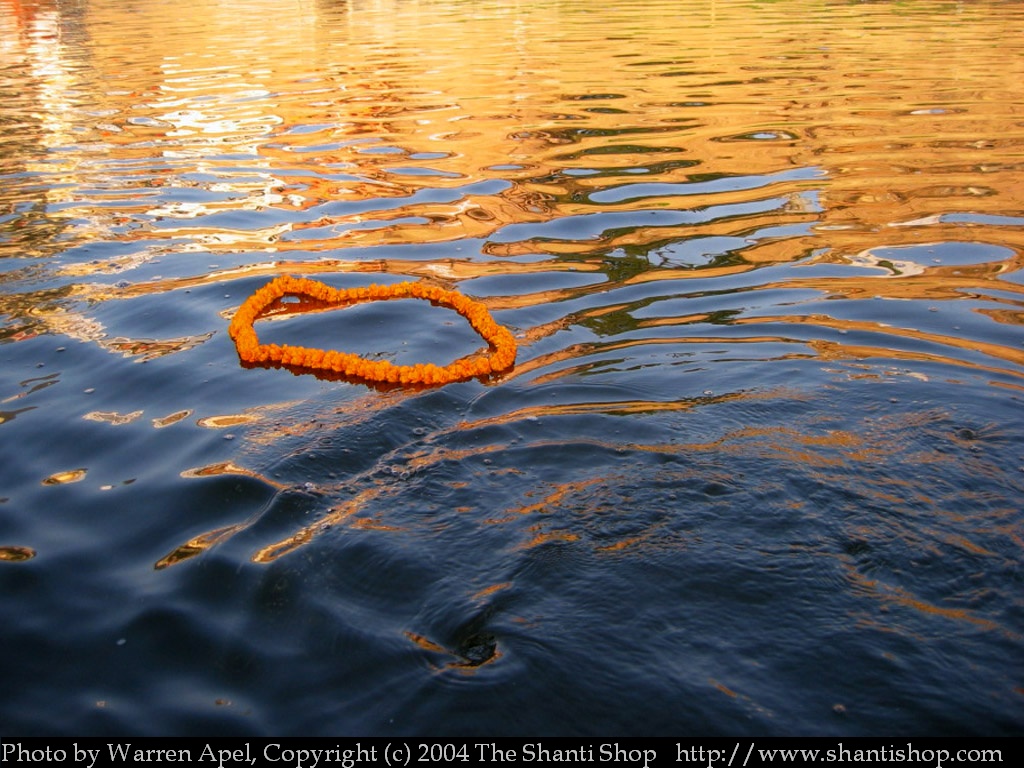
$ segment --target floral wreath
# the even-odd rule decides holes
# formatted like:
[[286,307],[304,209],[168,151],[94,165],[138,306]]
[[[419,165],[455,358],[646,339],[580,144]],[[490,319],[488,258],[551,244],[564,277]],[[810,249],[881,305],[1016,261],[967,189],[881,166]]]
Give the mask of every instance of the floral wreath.
[[[235,343],[240,359],[247,363],[266,365],[282,365],[330,372],[371,382],[435,386],[477,377],[482,377],[508,370],[515,364],[516,343],[509,329],[496,323],[484,305],[458,292],[423,283],[404,282],[392,285],[372,285],[358,288],[338,289],[317,281],[289,276],[279,276],[258,290],[241,305],[229,324],[228,333]],[[329,304],[352,304],[369,301],[409,298],[423,299],[454,310],[467,319],[470,325],[492,348],[488,356],[457,360],[445,367],[432,364],[398,365],[382,360],[368,360],[356,354],[283,344],[260,344],[253,323],[271,304],[285,295],[304,296]]]

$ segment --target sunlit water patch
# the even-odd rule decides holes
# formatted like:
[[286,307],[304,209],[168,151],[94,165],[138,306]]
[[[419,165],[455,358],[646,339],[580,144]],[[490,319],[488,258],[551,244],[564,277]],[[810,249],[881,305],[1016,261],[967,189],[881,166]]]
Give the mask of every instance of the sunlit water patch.
[[[2,723],[5,733],[602,734],[1017,734],[1024,725],[1024,681],[1020,680],[1024,358],[1023,11],[1018,2],[634,1],[606,7],[572,0],[544,3],[193,1],[180,4],[0,0],[0,590],[5,611]],[[247,297],[279,275],[303,275],[339,289],[414,280],[471,296],[516,337],[515,368],[441,387],[384,385],[292,367],[243,366],[226,326]],[[255,325],[262,341],[342,351],[401,365],[448,364],[488,349],[450,309],[412,300],[311,307],[296,299]]]

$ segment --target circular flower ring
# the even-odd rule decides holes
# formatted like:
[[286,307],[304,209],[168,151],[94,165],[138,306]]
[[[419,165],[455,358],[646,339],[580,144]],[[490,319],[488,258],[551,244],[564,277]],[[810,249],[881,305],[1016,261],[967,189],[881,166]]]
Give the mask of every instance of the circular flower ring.
[[[373,285],[358,288],[338,289],[313,280],[282,275],[259,289],[242,304],[230,322],[228,333],[235,342],[239,357],[247,363],[292,366],[332,372],[373,382],[399,384],[439,385],[500,372],[511,368],[515,362],[516,344],[510,330],[496,323],[484,305],[457,292],[422,283],[404,282],[392,285]],[[454,310],[466,318],[471,326],[493,349],[488,356],[454,362],[444,367],[432,364],[396,365],[386,361],[372,361],[351,353],[289,345],[261,344],[253,326],[256,319],[274,302],[285,295],[304,296],[329,304],[351,304],[368,301],[409,298],[424,299]]]

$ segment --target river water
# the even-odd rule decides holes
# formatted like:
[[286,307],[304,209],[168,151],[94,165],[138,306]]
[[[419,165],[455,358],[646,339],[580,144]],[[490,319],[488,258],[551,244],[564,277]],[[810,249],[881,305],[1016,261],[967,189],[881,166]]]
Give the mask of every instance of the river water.
[[[7,734],[698,735],[1019,734],[1024,728],[1024,409],[1024,4],[1014,1],[668,0],[475,0],[0,0],[0,611],[0,732]],[[480,301],[518,340],[517,366],[497,376],[426,388],[390,387],[293,369],[242,365],[226,327],[239,304],[276,275],[302,275],[340,288],[414,280],[457,290]],[[303,302],[256,326],[262,337],[404,363],[449,363],[483,344],[457,313],[412,299],[306,312]]]

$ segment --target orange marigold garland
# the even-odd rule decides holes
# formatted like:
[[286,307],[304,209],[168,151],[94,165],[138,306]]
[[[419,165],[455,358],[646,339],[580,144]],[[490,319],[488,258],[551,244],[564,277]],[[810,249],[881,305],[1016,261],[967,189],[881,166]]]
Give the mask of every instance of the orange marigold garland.
[[[438,385],[496,373],[511,368],[515,362],[516,344],[510,330],[496,323],[484,305],[457,292],[422,283],[404,282],[392,285],[373,285],[358,288],[338,289],[310,279],[281,276],[259,289],[243,303],[231,320],[228,331],[242,360],[249,363],[293,366],[332,372],[369,381],[396,384]],[[408,298],[425,299],[460,313],[493,349],[488,356],[458,361],[442,367],[432,364],[396,365],[386,361],[370,361],[355,354],[289,345],[260,344],[253,323],[272,303],[286,295],[304,296],[330,304],[349,304],[367,301]]]

